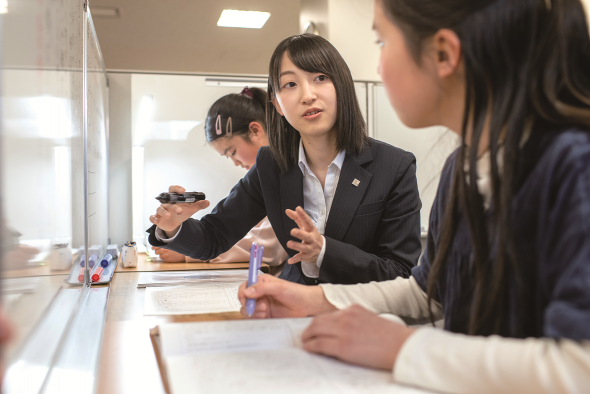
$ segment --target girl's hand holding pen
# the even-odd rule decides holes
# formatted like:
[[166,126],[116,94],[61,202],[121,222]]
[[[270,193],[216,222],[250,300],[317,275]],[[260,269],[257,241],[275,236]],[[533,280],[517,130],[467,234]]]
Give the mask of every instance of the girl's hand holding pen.
[[287,247],[300,252],[288,260],[288,264],[294,264],[301,261],[305,261],[309,263],[315,264],[323,247],[324,239],[315,226],[310,218],[302,207],[297,207],[295,211],[289,209],[285,210],[288,217],[295,221],[299,228],[291,230],[291,235],[297,238],[301,239],[302,243],[291,241],[287,242]]
[[[171,204],[161,204],[158,208],[155,215],[150,215],[150,222],[156,225],[161,229],[165,231],[169,237],[174,236],[178,230],[179,226],[198,211],[206,208],[211,204],[207,199],[193,203]],[[185,193],[186,191],[183,187],[174,185],[169,188],[169,192],[180,193]]]
[[302,317],[315,315],[335,310],[335,307],[326,300],[321,286],[307,286],[278,279],[271,275],[266,274],[258,277],[258,283],[248,287],[245,281],[239,288],[238,293],[238,297],[242,307],[240,313],[247,318],[246,304],[247,298],[251,298],[256,299],[256,307],[251,317],[260,318]]

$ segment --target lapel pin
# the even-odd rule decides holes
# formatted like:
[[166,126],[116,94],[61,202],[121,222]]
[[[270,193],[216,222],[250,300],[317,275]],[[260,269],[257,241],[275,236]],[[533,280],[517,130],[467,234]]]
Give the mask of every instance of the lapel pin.
[[359,180],[355,178],[353,182],[351,183],[355,186],[357,186],[361,183],[360,182]]

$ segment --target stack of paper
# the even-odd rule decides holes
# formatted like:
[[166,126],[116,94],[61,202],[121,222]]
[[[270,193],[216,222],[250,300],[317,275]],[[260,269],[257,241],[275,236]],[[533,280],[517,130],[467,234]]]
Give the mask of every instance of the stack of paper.
[[416,394],[425,392],[394,384],[391,372],[364,368],[351,365],[329,358],[308,353],[301,349],[300,335],[312,319],[299,319],[249,320],[188,323],[176,323],[161,325],[152,331],[153,336],[159,334],[161,368],[173,394],[198,393],[274,394],[279,393],[385,393]]
[[[153,272],[144,272],[140,274],[137,287],[140,288],[147,287],[170,286],[189,284],[238,282],[242,283],[248,279],[248,270],[223,270],[197,271],[192,271]],[[262,275],[261,270],[258,275]]]

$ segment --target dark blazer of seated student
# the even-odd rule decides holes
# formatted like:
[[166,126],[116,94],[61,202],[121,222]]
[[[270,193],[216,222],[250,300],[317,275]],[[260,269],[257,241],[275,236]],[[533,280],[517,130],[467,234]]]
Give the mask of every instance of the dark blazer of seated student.
[[[360,145],[355,152],[354,145],[344,145],[346,153],[343,160],[338,181],[323,233],[325,249],[317,278],[306,277],[300,262],[286,266],[280,277],[295,282],[310,284],[326,283],[349,284],[393,279],[399,276],[408,277],[421,252],[420,231],[420,202],[416,176],[416,164],[414,155],[385,143],[367,138],[365,125],[354,92],[354,86],[347,66],[338,54],[339,59],[330,59],[319,64],[326,64],[327,70],[315,70],[305,62],[306,56],[297,57],[300,63],[296,67],[330,75],[343,75],[330,67],[346,67],[346,78],[334,79],[333,84],[343,84],[349,95],[337,95],[338,115],[335,125],[341,125],[345,114],[354,120],[353,127]],[[286,247],[289,241],[302,242],[290,234],[297,224],[286,215],[285,210],[304,206],[304,175],[297,159],[303,150],[300,134],[272,107],[266,111],[270,146],[259,149],[255,165],[232,190],[228,197],[220,202],[211,213],[200,220],[187,219],[171,242],[160,241],[165,237],[156,237],[156,226],[151,226],[149,242],[155,246],[168,248],[196,259],[205,260],[212,259],[227,250],[267,215],[279,241],[291,258],[299,252]],[[274,70],[271,59],[271,77],[269,81],[269,92],[279,84],[278,70]],[[213,114],[209,114],[206,124],[213,123],[230,126],[223,114],[219,123]],[[276,140],[279,133],[291,142],[281,146]]]

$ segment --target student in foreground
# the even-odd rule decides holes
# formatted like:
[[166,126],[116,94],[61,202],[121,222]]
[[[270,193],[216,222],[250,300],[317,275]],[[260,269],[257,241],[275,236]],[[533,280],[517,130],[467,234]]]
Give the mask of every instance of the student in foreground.
[[[257,152],[260,148],[269,144],[266,129],[265,114],[267,101],[267,92],[262,89],[245,87],[240,94],[228,94],[217,100],[209,109],[204,131],[208,144],[220,154],[230,159],[235,166],[240,166],[248,170],[255,164]],[[270,266],[270,273],[275,276],[280,275],[288,257],[282,246],[277,239],[269,220],[265,217],[240,240],[226,252],[208,261],[213,264],[250,261],[250,247],[253,242],[264,246],[263,262]],[[157,247],[152,247],[159,256],[166,262],[201,262],[169,249]],[[216,129],[218,113],[224,118],[232,117],[232,132],[228,134],[225,130]]]
[[[396,381],[441,392],[460,393],[583,393],[590,387],[590,176],[590,39],[581,0],[507,0],[485,1],[461,0],[376,0],[374,23],[381,47],[380,72],[391,102],[404,123],[411,127],[444,125],[461,135],[463,144],[446,161],[431,215],[427,247],[419,266],[413,268],[411,278],[350,286],[326,285],[308,288],[263,275],[255,286],[238,290],[243,305],[246,297],[257,298],[255,318],[317,315],[302,337],[304,349],[361,365],[392,370]],[[380,318],[376,313],[391,313],[415,321],[444,319],[445,331],[430,327],[411,328]]]
[[[279,241],[290,257],[280,276],[286,280],[311,285],[322,283],[361,283],[408,277],[419,256],[421,249],[419,223],[421,205],[417,186],[415,159],[413,155],[387,144],[368,138],[348,66],[334,47],[322,37],[313,34],[289,37],[281,42],[272,56],[269,69],[269,94],[272,102],[267,103],[267,130],[270,146],[259,149],[255,164],[212,213],[199,220],[189,219],[195,212],[209,205],[207,201],[191,204],[161,205],[150,220],[154,225],[149,229],[151,245],[170,249],[199,260],[209,260],[228,250],[254,226],[267,216]],[[214,114],[216,127],[222,133],[231,133],[233,127],[231,114]],[[182,187],[172,186],[170,192],[185,192]]]

